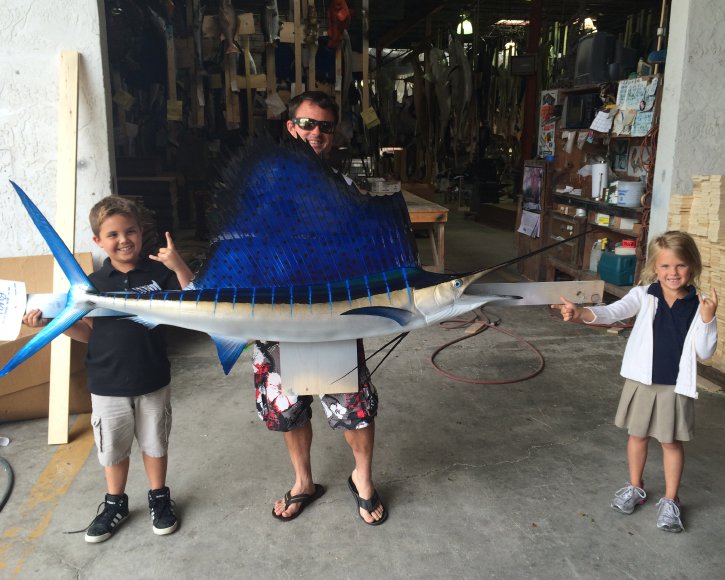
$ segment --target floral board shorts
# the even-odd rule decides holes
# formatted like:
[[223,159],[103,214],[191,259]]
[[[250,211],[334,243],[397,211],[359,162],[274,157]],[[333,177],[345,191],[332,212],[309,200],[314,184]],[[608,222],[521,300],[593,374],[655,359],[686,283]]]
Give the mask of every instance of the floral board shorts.
[[[253,364],[257,411],[259,416],[266,424],[269,430],[284,432],[290,431],[309,423],[311,416],[312,395],[299,395],[283,390],[280,362],[280,349],[278,343],[257,341],[253,351]],[[333,429],[350,430],[365,428],[370,425],[377,414],[378,402],[377,392],[370,379],[370,374],[365,364],[365,357],[362,341],[358,340],[358,392],[320,395],[320,399],[329,424]]]

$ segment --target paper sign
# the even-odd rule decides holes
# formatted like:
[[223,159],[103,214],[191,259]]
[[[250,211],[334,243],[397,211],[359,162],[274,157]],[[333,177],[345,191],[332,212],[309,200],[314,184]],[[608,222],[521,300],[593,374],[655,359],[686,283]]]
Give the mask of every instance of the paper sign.
[[287,111],[287,107],[278,94],[274,92],[265,99],[267,107],[267,119],[279,119],[281,114]]
[[599,111],[597,114],[590,127],[593,130],[604,133],[608,133],[611,129],[613,120],[610,116],[609,112]]
[[284,370],[284,391],[299,394],[351,393],[358,391],[357,350],[357,342],[355,339],[329,342],[303,343],[280,343],[280,365]]
[[636,137],[646,136],[651,127],[654,114],[654,111],[642,111],[637,113],[631,129],[631,136]]
[[167,120],[172,121],[182,121],[183,105],[182,101],[176,100],[167,100]]
[[521,216],[521,223],[517,231],[522,234],[535,238],[539,238],[540,220],[540,214],[523,210]]
[[375,111],[372,107],[370,107],[364,111],[362,111],[361,116],[367,128],[371,128],[380,125],[381,123]]
[[0,280],[0,341],[11,341],[16,339],[19,335],[22,322],[22,318],[25,312],[26,304],[26,290],[24,282]]
[[126,91],[120,90],[114,95],[112,100],[122,109],[125,111],[127,111],[131,109],[135,101],[134,97]]

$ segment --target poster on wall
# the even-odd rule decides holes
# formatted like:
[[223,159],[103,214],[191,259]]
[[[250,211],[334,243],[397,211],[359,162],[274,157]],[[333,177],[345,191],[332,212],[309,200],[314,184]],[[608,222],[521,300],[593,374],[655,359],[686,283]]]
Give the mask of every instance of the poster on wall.
[[544,167],[540,165],[525,165],[523,171],[522,198],[523,210],[532,211],[540,211],[541,207],[541,196],[543,192],[544,182]]
[[541,157],[545,157],[549,155],[554,155],[555,151],[555,131],[556,121],[549,121],[542,124],[541,130],[539,136],[538,155]]
[[554,154],[555,149],[555,145],[554,141],[556,118],[560,113],[560,104],[561,98],[559,90],[546,90],[541,92],[541,96],[539,112],[538,156],[543,157]]
[[610,150],[610,159],[612,168],[616,171],[627,171],[628,167],[629,149],[629,139],[613,139]]
[[627,169],[627,175],[634,177],[641,177],[647,175],[647,168],[651,161],[650,148],[646,146],[637,145],[631,147],[629,151]]

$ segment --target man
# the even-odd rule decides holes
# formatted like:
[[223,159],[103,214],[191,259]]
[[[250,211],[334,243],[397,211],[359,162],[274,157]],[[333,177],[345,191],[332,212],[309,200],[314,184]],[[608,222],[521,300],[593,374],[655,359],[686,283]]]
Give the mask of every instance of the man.
[[[282,521],[290,521],[300,515],[305,507],[320,497],[326,489],[314,482],[311,469],[311,445],[313,432],[310,424],[312,396],[301,396],[284,391],[284,370],[280,369],[279,344],[272,342],[257,342],[253,353],[257,408],[260,416],[272,431],[282,431],[295,474],[295,482],[284,498],[275,501],[272,516]],[[362,340],[358,340],[358,392],[321,395],[321,401],[331,427],[344,431],[344,436],[353,453],[355,467],[347,482],[358,506],[360,518],[369,525],[380,525],[387,519],[387,512],[380,501],[372,480],[372,462],[378,397],[366,366]],[[324,158],[332,147],[335,128],[338,122],[338,106],[330,96],[318,91],[308,91],[292,99],[289,104],[289,119],[285,125],[291,136],[307,141],[316,153]]]

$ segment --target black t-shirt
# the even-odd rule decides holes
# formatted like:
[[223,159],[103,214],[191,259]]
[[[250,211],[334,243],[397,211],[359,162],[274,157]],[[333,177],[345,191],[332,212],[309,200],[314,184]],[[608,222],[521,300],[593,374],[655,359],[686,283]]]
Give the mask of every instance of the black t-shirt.
[[684,298],[676,299],[671,308],[664,298],[659,281],[650,285],[648,292],[658,298],[658,304],[656,313],[653,323],[653,361],[652,382],[658,384],[675,385],[677,379],[685,338],[696,313],[699,303],[696,290],[692,285],[687,287],[688,294]]
[[[151,330],[136,322],[119,317],[94,317],[93,330],[89,340],[86,361],[89,391],[95,395],[129,397],[147,394],[166,386],[170,381],[170,364],[167,357],[167,350],[163,327],[157,327]],[[180,290],[177,275],[160,263],[143,257],[132,271],[123,274],[112,267],[109,258],[105,260],[102,268],[89,276],[94,287],[101,292],[123,291],[144,288],[164,290]]]

